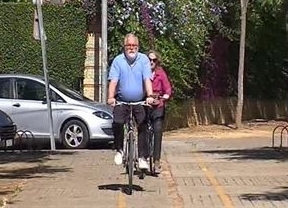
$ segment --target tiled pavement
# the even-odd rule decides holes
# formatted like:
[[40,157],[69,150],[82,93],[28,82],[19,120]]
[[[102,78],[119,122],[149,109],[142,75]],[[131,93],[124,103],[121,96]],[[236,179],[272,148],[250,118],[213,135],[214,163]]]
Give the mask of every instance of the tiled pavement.
[[189,141],[178,141],[170,142],[165,144],[165,153],[170,164],[173,177],[178,185],[178,192],[183,200],[183,207],[218,207],[244,208],[253,207],[288,207],[288,155],[285,150],[280,152],[269,147],[271,138],[222,139],[205,139]]
[[[1,154],[2,159],[0,171],[0,184],[16,182],[23,184],[22,190],[9,200],[13,203],[4,206],[8,208],[74,208],[98,207],[103,208],[149,208],[155,207],[172,208],[221,208],[280,207],[278,208],[288,207],[288,154],[284,151],[277,151],[269,147],[271,138],[235,138],[223,139],[207,138],[203,139],[195,138],[191,134],[191,138],[186,140],[164,141],[163,172],[158,178],[147,176],[143,181],[134,176],[134,191],[132,197],[125,193],[127,178],[122,167],[117,166],[113,164],[113,152],[109,149],[74,151],[60,151],[52,155],[45,153],[19,154],[13,162],[7,162],[11,154]],[[5,171],[9,165],[12,171]],[[22,168],[22,171],[16,171]],[[20,158],[24,158],[22,162]]]

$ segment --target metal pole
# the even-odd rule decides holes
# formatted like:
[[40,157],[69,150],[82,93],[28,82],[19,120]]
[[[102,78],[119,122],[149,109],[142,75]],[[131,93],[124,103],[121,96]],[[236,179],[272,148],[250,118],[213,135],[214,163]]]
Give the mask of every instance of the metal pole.
[[45,80],[46,99],[47,103],[48,116],[50,131],[50,141],[51,149],[52,151],[56,150],[55,143],[53,128],[53,122],[51,105],[49,83],[48,71],[46,66],[47,61],[46,52],[46,45],[45,43],[46,37],[43,24],[42,5],[42,0],[36,0],[37,9],[39,28],[39,32],[40,36],[42,53],[43,65],[43,69]]
[[102,23],[101,34],[102,38],[101,39],[102,51],[101,55],[102,79],[102,88],[101,99],[102,103],[106,103],[107,101],[107,0],[102,0]]

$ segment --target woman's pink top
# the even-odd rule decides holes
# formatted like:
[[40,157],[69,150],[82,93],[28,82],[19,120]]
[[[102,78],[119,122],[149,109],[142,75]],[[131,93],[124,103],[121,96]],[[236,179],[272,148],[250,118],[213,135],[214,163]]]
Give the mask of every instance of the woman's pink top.
[[[158,96],[163,96],[164,94],[168,94],[170,97],[172,93],[172,89],[171,84],[165,71],[162,67],[157,67],[154,71],[152,81],[153,94],[160,95]],[[160,102],[158,106],[156,107],[161,107],[165,105],[165,103],[163,99],[160,99]]]

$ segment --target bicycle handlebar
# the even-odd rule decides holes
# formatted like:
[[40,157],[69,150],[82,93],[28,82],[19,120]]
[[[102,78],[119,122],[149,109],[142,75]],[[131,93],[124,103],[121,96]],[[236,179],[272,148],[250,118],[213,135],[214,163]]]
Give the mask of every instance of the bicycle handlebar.
[[145,101],[131,102],[120,101],[116,101],[116,102],[115,106],[120,105],[131,105],[129,106],[134,105],[132,106],[140,105],[147,106],[151,107],[152,106]]
[[156,94],[151,96],[155,99],[164,99],[162,95],[158,95]]

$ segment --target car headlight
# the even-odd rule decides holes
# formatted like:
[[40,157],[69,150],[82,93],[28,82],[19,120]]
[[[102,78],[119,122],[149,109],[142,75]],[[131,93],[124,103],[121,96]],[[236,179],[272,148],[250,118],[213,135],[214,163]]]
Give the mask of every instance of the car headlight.
[[97,111],[93,113],[94,115],[98,117],[104,119],[108,119],[106,120],[111,119],[112,119],[112,116],[109,114],[103,111]]

